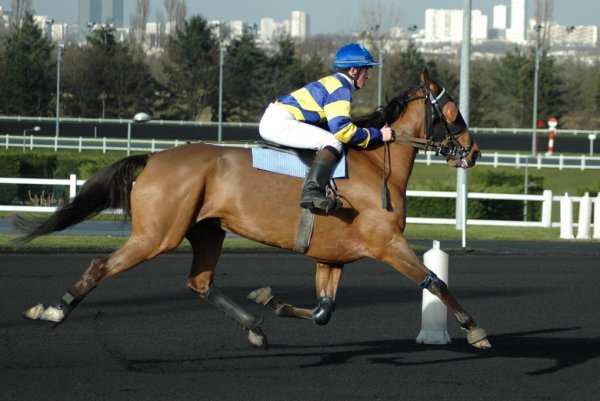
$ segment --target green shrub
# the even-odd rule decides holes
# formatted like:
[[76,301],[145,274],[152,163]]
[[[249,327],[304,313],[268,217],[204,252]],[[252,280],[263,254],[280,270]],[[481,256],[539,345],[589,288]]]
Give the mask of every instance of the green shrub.
[[[469,176],[468,188],[469,192],[522,194],[524,187],[524,175],[518,172],[491,170],[481,170]],[[523,201],[471,199],[468,202],[467,218],[474,219],[499,220],[521,220],[523,216]],[[413,217],[432,217],[451,218],[455,217],[456,200],[452,198],[439,198],[411,197],[407,202],[407,215]],[[411,189],[427,191],[444,191],[453,192],[457,190],[454,182],[429,179],[411,183]],[[543,177],[529,176],[528,194],[540,194],[543,190]],[[530,219],[538,219],[541,212],[541,204],[537,202],[529,202],[527,212]]]
[[[0,156],[0,177],[14,177],[18,176],[19,166],[19,159],[18,155],[1,153]],[[18,190],[18,185],[14,184],[0,184],[0,204],[11,204],[11,203],[17,194]]]

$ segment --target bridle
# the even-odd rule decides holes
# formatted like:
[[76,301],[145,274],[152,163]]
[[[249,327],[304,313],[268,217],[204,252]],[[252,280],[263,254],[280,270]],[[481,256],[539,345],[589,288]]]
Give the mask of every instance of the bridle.
[[455,103],[443,87],[440,94],[435,96],[423,82],[411,93],[419,89],[423,90],[423,95],[406,98],[407,103],[417,100],[423,99],[425,106],[425,119],[424,124],[425,138],[419,138],[401,135],[393,135],[393,140],[384,144],[384,158],[382,174],[382,208],[389,210],[389,195],[387,187],[387,167],[389,163],[389,143],[407,144],[415,148],[430,151],[434,151],[436,156],[441,154],[448,159],[460,160],[468,156],[473,146],[473,139],[469,134],[469,142],[466,147],[458,142],[457,137],[468,134],[468,127],[459,112],[453,122],[444,115],[444,107],[451,102]]
[[454,121],[450,121],[443,112],[444,108],[448,103],[453,102],[452,98],[446,93],[445,89],[436,97],[425,84],[421,83],[416,89],[422,89],[424,95],[407,98],[407,102],[423,99],[425,106],[425,116],[424,127],[426,135],[426,139],[407,136],[395,136],[393,140],[394,143],[408,144],[416,148],[430,151],[434,151],[436,156],[440,154],[450,159],[457,160],[464,158],[470,153],[473,145],[473,141],[469,134],[469,143],[466,147],[458,142],[457,137],[468,133],[468,129],[467,125],[459,112]]

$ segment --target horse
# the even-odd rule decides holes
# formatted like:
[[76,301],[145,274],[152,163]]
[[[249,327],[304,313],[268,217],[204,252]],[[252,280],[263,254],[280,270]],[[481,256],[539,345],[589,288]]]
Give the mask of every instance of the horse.
[[[292,250],[303,211],[299,206],[302,179],[268,172],[252,168],[250,149],[195,142],[152,153],[131,155],[101,169],[88,179],[75,197],[59,207],[50,217],[42,221],[16,215],[13,226],[22,234],[15,240],[25,243],[37,237],[67,228],[108,209],[121,209],[131,220],[131,233],[124,245],[112,253],[93,259],[78,281],[53,305],[38,304],[23,312],[26,319],[51,321],[57,325],[64,321],[85,296],[102,282],[145,261],[178,247],[185,237],[192,246],[192,263],[186,287],[237,322],[246,330],[249,341],[256,347],[267,347],[267,338],[261,327],[264,317],[250,313],[214,284],[214,275],[226,233],[233,233],[259,243]],[[455,103],[445,90],[424,69],[419,75],[419,84],[407,90],[370,114],[355,121],[357,125],[383,126],[388,123],[394,133],[392,141],[363,149],[347,149],[348,178],[336,180],[336,195],[344,206],[328,215],[314,211],[314,226],[311,239],[304,255],[316,261],[315,286],[319,304],[312,310],[297,308],[274,299],[269,287],[252,292],[248,298],[274,308],[279,315],[313,319],[317,325],[327,324],[335,306],[335,298],[344,264],[368,257],[384,262],[441,299],[467,334],[467,341],[476,348],[487,348],[491,346],[484,331],[450,294],[446,284],[421,262],[404,237],[407,185],[418,149],[432,149],[444,157],[450,167],[469,168],[474,166],[481,153]]]

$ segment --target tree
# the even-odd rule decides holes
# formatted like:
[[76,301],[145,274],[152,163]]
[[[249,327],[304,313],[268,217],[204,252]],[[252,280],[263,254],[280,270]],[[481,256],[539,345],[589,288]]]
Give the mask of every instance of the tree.
[[22,21],[28,17],[28,13],[33,15],[32,6],[32,0],[11,0],[11,9],[13,14],[12,19],[13,28],[17,28],[21,27]]
[[114,36],[114,27],[105,26],[101,29],[94,29],[88,40],[88,45],[81,49],[75,48],[68,49],[65,53],[64,82],[64,92],[68,94],[67,98],[64,103],[67,115],[81,115],[89,117],[114,118],[129,118],[141,109],[152,112],[153,91],[155,84],[151,76],[149,68],[130,46],[116,42]]
[[392,83],[390,87],[390,91],[394,96],[414,86],[419,83],[419,74],[423,68],[429,67],[432,76],[436,76],[434,69],[435,63],[426,61],[422,54],[417,49],[414,42],[410,41],[405,49],[393,57],[389,57],[387,65],[391,71],[390,79]]
[[[322,76],[313,76],[309,78],[304,74],[302,62],[297,54],[295,43],[290,37],[283,37],[278,40],[277,52],[267,59],[265,54],[262,53],[263,62],[261,67],[265,69],[266,75],[261,89],[258,89],[262,95],[261,102],[264,108],[270,102],[282,95],[303,86],[310,80],[317,79]],[[320,71],[319,75],[323,74]]]
[[32,14],[27,13],[23,19],[21,25],[11,30],[5,40],[4,56],[2,62],[0,81],[0,100],[0,109],[5,114],[9,114],[43,116],[48,115],[51,96],[50,84],[52,80],[49,73],[52,69],[51,44],[43,35],[41,31],[34,22]]
[[145,38],[146,26],[149,14],[150,7],[149,0],[136,0],[136,4],[135,13],[131,16],[130,23],[130,37],[132,38],[132,42],[137,42],[140,46],[144,44]]
[[172,91],[175,103],[169,113],[172,117],[191,120],[197,120],[201,118],[201,114],[204,109],[212,104],[216,104],[214,99],[217,93],[218,82],[219,50],[219,44],[216,38],[212,35],[205,19],[200,16],[195,16],[185,22],[182,29],[175,32],[170,36],[166,51],[166,55],[163,59],[165,80],[164,85]]
[[277,80],[286,78],[285,68],[272,74],[266,54],[257,47],[252,36],[245,33],[241,38],[234,40],[228,50],[225,66],[224,93],[225,111],[224,118],[230,121],[258,121],[269,101],[275,100],[276,90],[269,84]]

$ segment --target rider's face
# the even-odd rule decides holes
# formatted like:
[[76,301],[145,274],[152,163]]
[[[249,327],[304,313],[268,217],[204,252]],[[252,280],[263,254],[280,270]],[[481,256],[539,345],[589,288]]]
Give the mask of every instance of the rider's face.
[[365,84],[370,77],[369,69],[367,68],[355,68],[353,67],[350,72],[350,76],[351,75],[355,77],[356,87],[357,85],[358,89],[362,89]]

